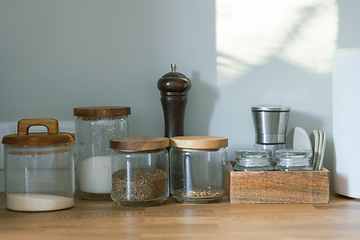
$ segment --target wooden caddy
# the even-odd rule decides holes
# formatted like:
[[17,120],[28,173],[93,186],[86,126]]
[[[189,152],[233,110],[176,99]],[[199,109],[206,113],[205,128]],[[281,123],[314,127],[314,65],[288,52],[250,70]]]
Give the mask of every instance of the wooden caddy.
[[235,162],[229,163],[230,183],[229,195],[230,203],[329,203],[329,172],[325,167],[320,171],[295,171],[291,172],[273,171],[250,172],[234,171],[233,167]]

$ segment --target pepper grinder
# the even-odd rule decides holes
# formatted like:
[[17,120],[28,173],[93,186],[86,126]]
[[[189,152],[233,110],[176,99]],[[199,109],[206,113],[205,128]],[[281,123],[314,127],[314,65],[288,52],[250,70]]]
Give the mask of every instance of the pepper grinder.
[[187,94],[191,87],[191,82],[184,74],[177,72],[177,64],[171,64],[171,72],[167,73],[160,78],[157,83],[157,86],[161,93],[161,103],[163,108],[165,125],[165,132],[164,136],[169,138],[176,136],[184,136],[184,121],[185,109],[187,101]]

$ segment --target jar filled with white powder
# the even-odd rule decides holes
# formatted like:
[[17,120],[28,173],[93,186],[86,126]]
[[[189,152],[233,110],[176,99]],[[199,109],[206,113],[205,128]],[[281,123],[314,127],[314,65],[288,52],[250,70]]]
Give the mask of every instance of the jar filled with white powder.
[[110,194],[111,190],[111,158],[110,139],[128,137],[129,133],[129,124],[128,115],[130,115],[130,107],[115,106],[113,107],[86,107],[74,108],[74,115],[78,117],[75,122],[75,133],[76,139],[75,152],[77,191],[83,198],[90,200],[111,200]]
[[[34,212],[43,211],[52,211],[70,208],[74,206],[74,194],[75,190],[74,171],[74,154],[73,147],[75,139],[73,135],[69,133],[59,133],[58,121],[56,119],[40,118],[35,119],[26,119],[18,121],[18,129],[17,134],[5,135],[2,141],[4,145],[5,171],[6,206],[8,210]],[[30,133],[29,130],[33,126],[45,126],[49,131],[43,132]]]

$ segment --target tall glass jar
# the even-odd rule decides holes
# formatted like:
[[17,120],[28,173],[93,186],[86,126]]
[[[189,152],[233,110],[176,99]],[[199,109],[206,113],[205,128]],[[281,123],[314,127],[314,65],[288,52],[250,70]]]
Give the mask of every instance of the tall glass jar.
[[[66,133],[59,133],[58,121],[55,119],[26,119],[18,121],[18,130],[17,134],[6,135],[1,142],[4,144],[5,171],[6,207],[11,210],[32,212],[43,211],[50,211],[70,208],[74,206],[74,159],[73,144],[75,140],[72,134]],[[30,126],[47,126],[48,132],[29,133]]]
[[75,147],[76,151],[76,166],[77,192],[84,198],[90,200],[111,200],[110,194],[111,190],[111,156],[110,139],[124,137],[128,137],[129,133],[129,124],[128,115],[130,115],[130,107],[82,107],[74,109],[74,114],[77,118],[75,124],[76,143]]
[[145,207],[159,205],[163,203],[169,196],[169,173],[168,152],[166,148],[169,146],[169,139],[162,137],[131,137],[125,138],[112,139],[110,143],[111,148],[116,150],[112,156],[112,184],[111,199],[121,205],[139,207]]
[[227,164],[227,153],[226,148],[228,145],[228,139],[223,137],[199,136],[181,136],[170,138],[170,157],[171,195],[180,202],[191,203],[207,203],[220,201],[226,193],[227,174],[226,173],[228,169]]

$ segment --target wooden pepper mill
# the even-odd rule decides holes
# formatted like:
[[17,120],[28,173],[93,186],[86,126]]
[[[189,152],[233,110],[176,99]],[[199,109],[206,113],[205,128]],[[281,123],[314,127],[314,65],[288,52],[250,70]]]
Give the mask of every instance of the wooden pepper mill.
[[191,87],[191,81],[183,74],[176,71],[177,65],[175,64],[171,64],[171,72],[164,75],[157,81],[157,86],[161,93],[161,101],[163,109],[164,114],[165,128],[165,137],[184,136],[184,121],[185,109],[187,101],[187,93]]

